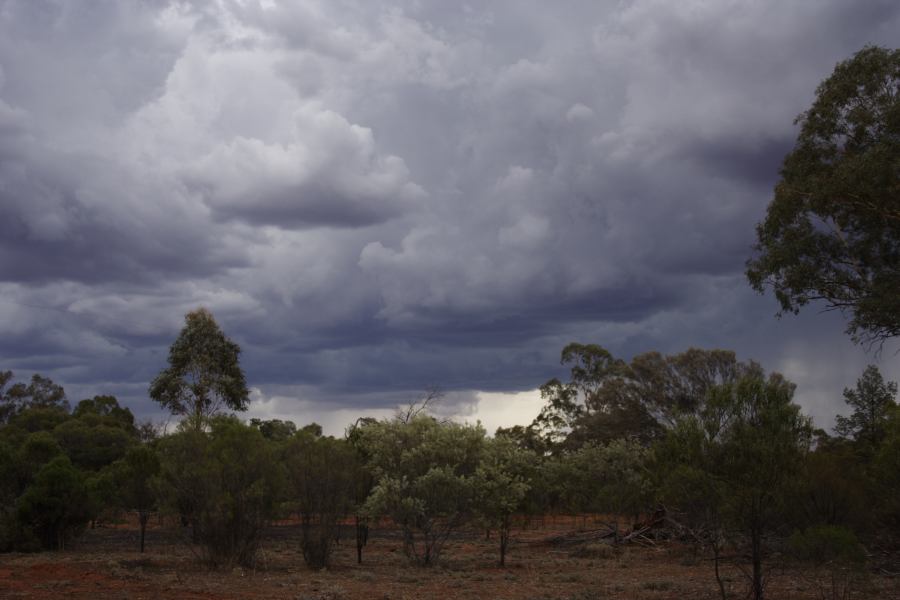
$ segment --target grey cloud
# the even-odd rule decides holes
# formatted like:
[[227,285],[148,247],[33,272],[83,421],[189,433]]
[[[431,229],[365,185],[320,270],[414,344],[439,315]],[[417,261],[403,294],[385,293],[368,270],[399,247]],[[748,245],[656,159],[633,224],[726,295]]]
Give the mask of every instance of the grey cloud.
[[[796,133],[791,124],[833,65],[867,43],[893,43],[900,10],[887,1],[686,5],[661,1],[547,3],[498,1],[469,6],[440,2],[100,2],[87,5],[9,0],[0,7],[0,304],[0,360],[21,371],[43,370],[84,394],[89,389],[120,394],[153,415],[144,393],[189,309],[209,305],[228,334],[241,344],[248,376],[267,415],[291,412],[390,408],[430,384],[461,394],[449,403],[463,413],[473,405],[471,390],[526,390],[561,372],[557,352],[569,340],[595,341],[626,357],[653,348],[675,353],[691,345],[728,347],[792,376],[812,391],[802,398],[827,420],[836,404],[815,395],[842,388],[868,357],[845,341],[836,315],[774,321],[775,301],[749,291],[741,273],[782,161]],[[840,374],[813,368],[821,361],[842,361]]]
[[324,112],[310,116],[311,125],[300,129],[308,136],[303,143],[288,145],[267,145],[259,140],[239,138],[217,148],[188,168],[185,177],[190,187],[199,190],[206,204],[225,217],[238,217],[257,224],[271,224],[283,227],[309,225],[358,226],[375,224],[409,211],[426,195],[419,186],[409,180],[409,173],[402,159],[395,156],[380,157],[376,154],[370,131],[350,124],[338,115]]
[[[61,155],[45,147],[34,149],[0,166],[0,226],[4,240],[0,248],[0,279],[7,281],[38,282],[69,280],[88,282],[133,281],[153,282],[162,277],[191,277],[245,264],[241,249],[227,246],[224,240],[215,238],[193,210],[184,210],[171,190],[150,182],[138,180],[95,157]],[[156,207],[150,209],[143,203],[149,198],[160,199]]]

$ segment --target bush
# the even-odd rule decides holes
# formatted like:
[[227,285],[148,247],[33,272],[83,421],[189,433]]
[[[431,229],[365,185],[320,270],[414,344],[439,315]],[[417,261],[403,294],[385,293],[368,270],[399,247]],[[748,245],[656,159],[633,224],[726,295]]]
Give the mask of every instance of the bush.
[[183,521],[192,524],[194,541],[200,544],[203,560],[213,568],[231,568],[237,565],[252,567],[259,547],[262,530],[274,513],[276,490],[280,482],[280,474],[270,446],[257,429],[246,426],[235,418],[220,417],[212,419],[210,433],[185,431],[172,436],[161,444],[163,485],[169,508],[182,516]]
[[792,534],[789,541],[793,556],[802,561],[821,565],[830,564],[836,564],[860,566],[865,563],[866,556],[863,548],[853,532],[843,527],[833,526],[815,526]]
[[329,437],[318,437],[307,431],[302,431],[289,441],[286,451],[286,462],[288,470],[288,480],[292,488],[292,496],[301,519],[302,529],[301,547],[306,564],[313,568],[322,568],[328,565],[333,543],[337,536],[340,519],[352,509],[359,465],[354,449],[346,442]]
[[41,468],[34,480],[17,502],[17,519],[22,527],[25,538],[33,537],[45,549],[65,549],[73,537],[83,529],[93,516],[91,511],[92,503],[83,477],[72,465],[67,457],[61,456],[54,459]]
[[369,457],[369,464],[376,476],[376,484],[365,506],[369,514],[389,516],[403,531],[404,551],[414,564],[429,566],[438,562],[442,548],[453,530],[462,525],[473,511],[474,477],[484,444],[484,428],[438,421],[428,416],[418,415],[410,418],[374,423],[362,429],[360,443]]
[[790,537],[789,544],[793,556],[811,570],[817,580],[824,574],[828,575],[826,584],[819,583],[821,598],[830,597],[835,600],[849,598],[851,589],[862,575],[866,559],[865,551],[852,531],[842,527],[832,526],[815,526],[796,532]]

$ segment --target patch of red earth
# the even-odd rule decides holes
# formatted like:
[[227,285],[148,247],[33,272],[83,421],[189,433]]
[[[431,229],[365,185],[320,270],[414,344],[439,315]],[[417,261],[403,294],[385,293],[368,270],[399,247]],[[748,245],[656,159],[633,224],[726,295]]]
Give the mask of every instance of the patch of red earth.
[[[103,565],[90,562],[40,562],[24,565],[20,569],[9,568],[0,569],[0,598],[72,598],[76,599],[159,598],[162,591],[158,586],[114,576],[101,571]],[[185,600],[210,600],[221,596],[184,590],[180,590],[175,594],[171,595],[163,593],[163,597],[179,598]],[[53,555],[43,555],[45,559]]]
[[[441,565],[427,569],[410,567],[403,554],[401,541],[395,537],[374,537],[364,553],[364,565],[356,565],[355,545],[348,539],[335,549],[333,567],[324,571],[309,570],[302,562],[296,528],[278,527],[269,532],[256,570],[209,571],[201,567],[187,545],[171,542],[148,546],[147,554],[136,553],[129,532],[86,532],[79,550],[60,553],[0,555],[0,598],[152,599],[163,598],[176,600],[249,599],[333,600],[438,598],[442,600],[485,598],[513,600],[550,600],[576,598],[601,598],[615,600],[715,600],[719,597],[711,566],[705,561],[684,561],[688,549],[663,542],[652,548],[623,547],[608,556],[580,557],[569,548],[548,543],[548,537],[568,531],[574,521],[570,518],[551,529],[516,531],[505,569],[497,567],[498,541],[474,530],[447,543]],[[819,597],[818,584],[790,571],[775,577],[770,597],[812,600]],[[899,599],[895,580],[874,577],[856,597]],[[724,570],[732,593],[738,596],[746,589],[743,577],[732,565]]]

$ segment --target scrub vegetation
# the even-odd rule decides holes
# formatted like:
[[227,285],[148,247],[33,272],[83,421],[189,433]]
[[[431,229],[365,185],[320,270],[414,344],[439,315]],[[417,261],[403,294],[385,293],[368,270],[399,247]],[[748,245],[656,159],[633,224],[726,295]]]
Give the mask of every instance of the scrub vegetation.
[[[173,433],[135,422],[132,412],[110,396],[95,396],[71,406],[63,388],[41,374],[17,383],[12,372],[0,372],[0,552],[0,587],[25,597],[156,594],[190,597],[419,597],[644,598],[827,598],[890,597],[900,574],[900,422],[896,384],[885,380],[875,365],[867,368],[853,388],[842,390],[847,407],[831,434],[821,429],[793,402],[794,384],[729,351],[691,348],[669,356],[652,350],[625,360],[594,343],[571,343],[560,352],[570,376],[543,384],[544,408],[531,424],[486,432],[481,425],[439,420],[429,410],[434,394],[383,420],[359,418],[342,437],[324,436],[319,425],[237,417],[250,401],[236,343],[227,337],[208,309],[189,312],[164,368],[150,385],[149,396],[182,420]],[[844,63],[820,87],[815,105],[800,117],[801,137],[787,160],[747,275],[760,291],[772,285],[784,311],[794,311],[816,299],[849,313],[849,332],[858,340],[886,340],[898,334],[900,277],[898,171],[900,128],[900,52],[868,47]]]

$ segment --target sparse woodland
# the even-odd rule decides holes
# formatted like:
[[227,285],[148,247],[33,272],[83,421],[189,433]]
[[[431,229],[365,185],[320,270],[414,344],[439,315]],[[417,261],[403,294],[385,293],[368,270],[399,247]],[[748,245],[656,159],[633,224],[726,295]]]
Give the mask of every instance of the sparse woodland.
[[612,549],[673,544],[709,561],[709,582],[729,597],[720,573],[729,564],[746,573],[745,587],[763,598],[773,565],[789,561],[798,569],[821,572],[837,594],[859,587],[867,572],[897,569],[900,475],[900,411],[896,403],[897,384],[885,381],[876,367],[868,367],[855,388],[844,390],[848,410],[833,436],[817,428],[792,401],[794,386],[778,374],[765,374],[757,364],[739,362],[731,352],[690,349],[677,355],[643,354],[625,363],[598,346],[572,344],[562,352],[572,378],[544,385],[546,408],[529,426],[501,429],[489,437],[482,426],[437,420],[423,402],[387,420],[360,419],[340,439],[322,435],[321,428],[280,421],[243,421],[233,415],[213,412],[197,420],[195,407],[174,432],[161,435],[150,426],[137,427],[130,411],[109,396],[83,400],[71,411],[62,388],[37,375],[30,383],[13,383],[11,373],[3,374],[4,421],[0,433],[3,478],[0,542],[4,551],[78,550],[78,536],[98,521],[131,519],[142,535],[134,553],[144,552],[144,530],[151,516],[166,523],[198,561],[214,569],[256,568],[267,528],[276,520],[298,520],[297,559],[312,568],[328,567],[342,524],[355,523],[357,561],[364,562],[370,528],[397,529],[410,566],[439,566],[448,540],[461,531],[479,530],[494,539],[496,564],[504,565],[515,552],[516,523],[549,515],[592,515],[593,526],[546,542],[569,551],[601,544]]
[[[545,407],[531,424],[486,432],[481,425],[439,420],[429,411],[432,394],[386,420],[358,419],[341,438],[325,436],[317,425],[238,418],[248,404],[247,385],[239,363],[240,348],[219,327],[210,311],[189,312],[164,368],[150,386],[149,396],[181,420],[174,432],[135,422],[132,412],[111,396],[96,396],[71,405],[62,387],[40,375],[18,382],[10,371],[0,373],[0,548],[3,552],[78,551],[80,534],[104,522],[130,520],[141,533],[135,553],[145,552],[145,530],[152,519],[175,533],[197,561],[215,570],[258,569],[272,523],[288,520],[298,523],[297,558],[313,569],[329,568],[340,532],[353,526],[356,561],[363,564],[377,528],[396,530],[411,567],[438,567],[448,556],[448,543],[461,531],[477,531],[496,546],[494,561],[502,567],[515,560],[517,524],[551,515],[592,515],[591,524],[544,542],[563,551],[619,552],[628,547],[675,548],[708,566],[708,587],[717,597],[765,598],[771,581],[788,568],[808,575],[817,598],[862,598],[868,577],[900,577],[900,417],[896,385],[870,365],[851,388],[832,392],[847,403],[832,432],[823,430],[793,402],[794,384],[729,351],[691,348],[669,355],[649,351],[625,361],[599,345],[574,343],[562,348],[561,359],[570,374],[541,386]],[[850,333],[864,341],[883,341],[897,335],[900,231],[897,162],[900,133],[900,52],[868,47],[840,66],[820,88],[816,104],[799,119],[804,132],[788,160],[767,221],[760,225],[758,253],[747,266],[751,283],[762,290],[771,285],[786,312],[820,299],[850,314]],[[723,579],[725,569],[739,569],[741,581]]]

